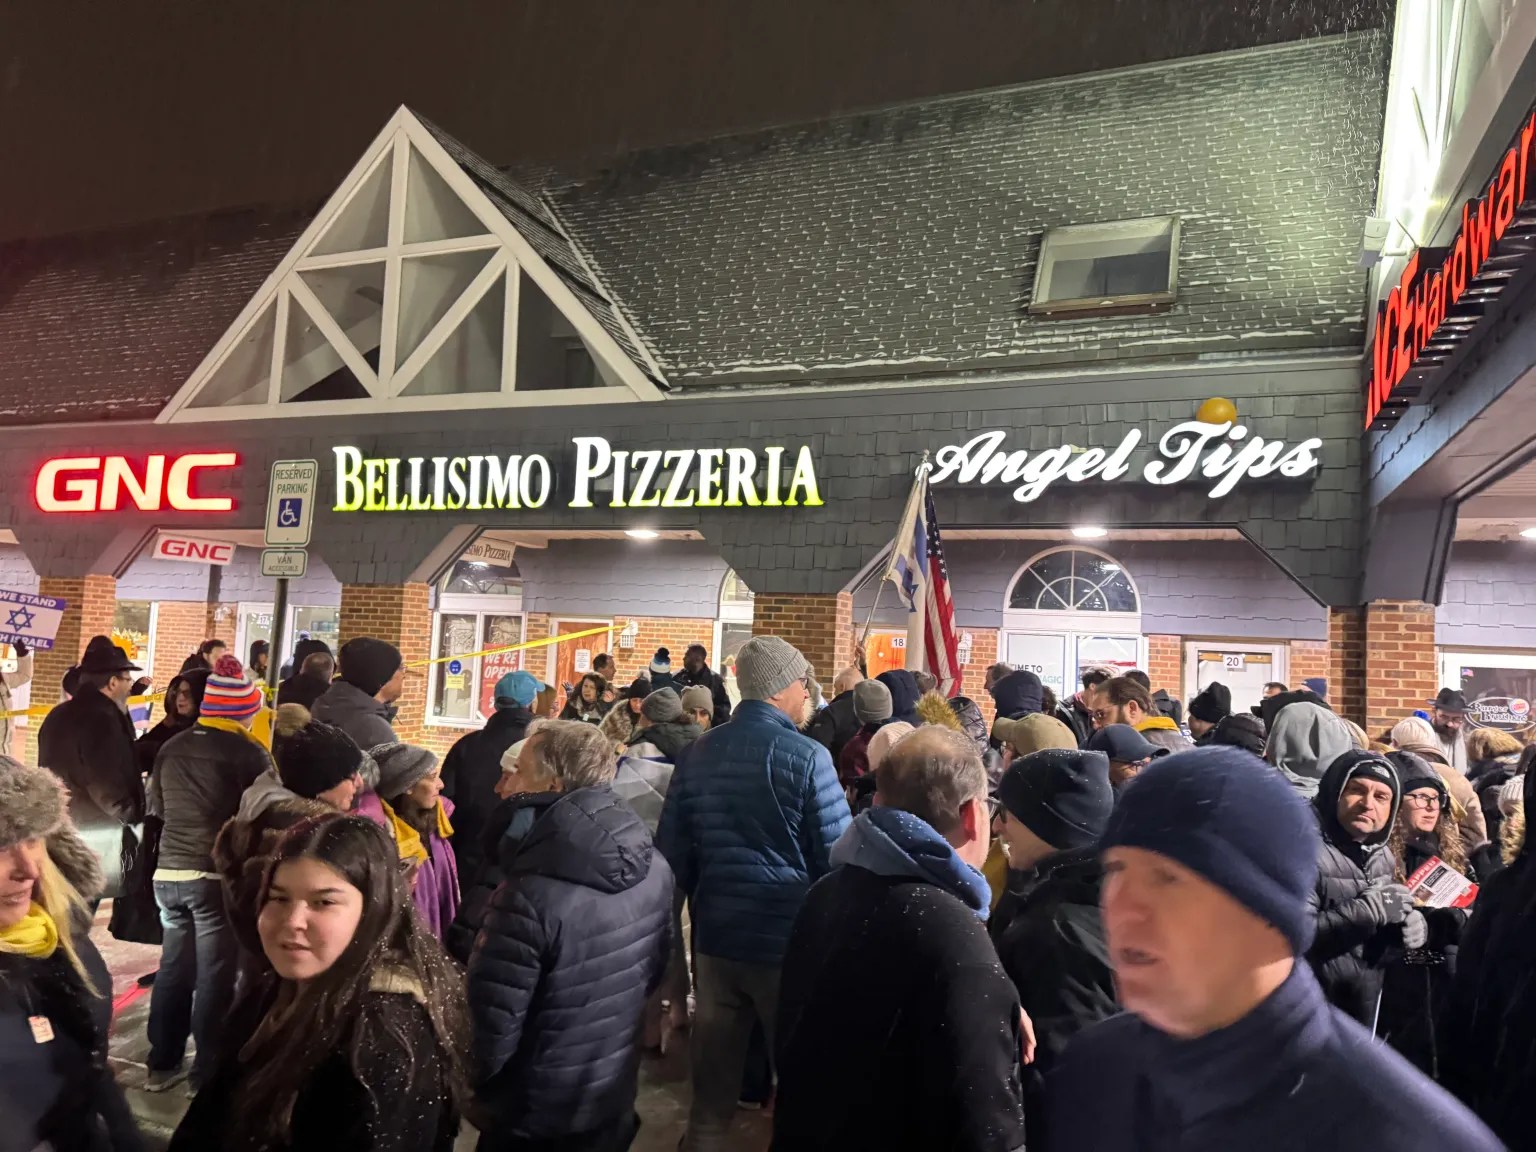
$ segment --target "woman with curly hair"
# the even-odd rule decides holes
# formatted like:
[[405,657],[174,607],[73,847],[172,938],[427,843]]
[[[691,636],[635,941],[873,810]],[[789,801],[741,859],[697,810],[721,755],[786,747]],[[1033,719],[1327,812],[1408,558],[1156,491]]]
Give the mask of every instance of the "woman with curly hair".
[[263,877],[257,928],[270,969],[249,989],[230,1019],[225,1054],[209,1083],[198,1093],[170,1143],[171,1152],[219,1148],[225,1152],[450,1152],[459,1132],[468,1032],[463,978],[417,919],[394,846],[384,831],[367,819],[337,813],[301,822],[284,835]]
[[[1440,1053],[1435,1024],[1448,995],[1457,957],[1458,945],[1470,915],[1469,909],[1420,907],[1411,913],[1403,928],[1404,953],[1386,967],[1377,1032],[1426,1074],[1439,1079]],[[1425,864],[1436,858],[1474,883],[1482,883],[1500,867],[1495,846],[1485,843],[1469,849],[1452,809],[1450,792],[1438,771],[1414,753],[1396,752],[1387,754],[1399,774],[1403,797],[1387,843],[1395,862],[1395,881],[1403,883]]]

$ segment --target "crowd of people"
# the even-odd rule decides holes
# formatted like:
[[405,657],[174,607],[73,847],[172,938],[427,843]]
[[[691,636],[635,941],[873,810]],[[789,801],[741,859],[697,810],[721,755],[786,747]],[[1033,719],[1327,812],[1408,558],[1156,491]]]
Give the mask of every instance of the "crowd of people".
[[754,636],[735,655],[736,702],[697,644],[676,670],[665,647],[625,686],[606,653],[567,692],[556,719],[550,687],[526,670],[500,678],[484,728],[460,738],[444,760],[395,736],[405,666],[398,648],[373,638],[299,645],[270,704],[261,684],[265,645],[244,664],[210,639],[166,690],[164,720],[137,740],[125,709],[141,672],[106,636],[93,639],[39,735],[39,768],[0,757],[0,1150],[133,1151],[140,1140],[105,1058],[111,983],[88,931],[104,894],[125,933],[147,899],[162,952],[150,1000],[148,1089],[192,1094],[171,1149],[448,1150],[468,1119],[484,1152],[617,1152],[634,1142],[641,1061],[686,1033],[693,1081],[684,1152],[729,1148],[739,1107],[771,1105],[774,1150],[1291,1148],[1536,1149],[1536,876],[1525,840],[1533,754],[1507,733],[1466,727],[1466,699],[1449,689],[1375,739],[1332,710],[1325,681],[1272,685],[1249,712],[1214,682],[1184,705],[1136,669],[1087,668],[1066,700],[1028,670],[987,669],[988,708],[911,670],[838,669],[828,699],[804,655],[778,636]]

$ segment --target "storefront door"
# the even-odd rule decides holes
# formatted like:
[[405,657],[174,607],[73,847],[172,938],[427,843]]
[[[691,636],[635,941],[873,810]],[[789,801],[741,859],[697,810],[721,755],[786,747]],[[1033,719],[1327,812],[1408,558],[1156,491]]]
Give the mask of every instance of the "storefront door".
[[1238,642],[1190,642],[1185,645],[1185,704],[1214,681],[1224,684],[1231,693],[1233,712],[1246,711],[1262,699],[1264,685],[1274,681],[1285,682],[1287,648],[1283,645],[1257,645]]
[[1123,672],[1141,665],[1142,637],[1134,635],[1105,635],[1070,632],[1010,632],[1005,634],[1001,659],[1015,669],[1033,671],[1062,701],[1079,690],[1082,670],[1094,666],[1107,666]]
[[[592,663],[597,655],[610,649],[611,637],[599,634],[571,641],[562,641],[549,646],[551,650],[548,681],[556,690],[556,710],[563,708],[567,694],[583,674],[592,670]],[[611,625],[611,620],[561,620],[552,621],[551,635],[559,636],[582,632]]]

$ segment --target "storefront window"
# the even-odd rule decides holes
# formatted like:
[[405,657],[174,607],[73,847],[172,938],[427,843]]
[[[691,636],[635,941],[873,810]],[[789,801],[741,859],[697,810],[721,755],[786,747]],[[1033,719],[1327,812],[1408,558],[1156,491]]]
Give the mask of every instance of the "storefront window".
[[1536,656],[1523,652],[1494,653],[1445,652],[1441,654],[1441,686],[1462,691],[1468,699],[1467,723],[1472,728],[1490,727],[1505,730],[1523,739],[1529,739],[1536,726],[1532,716],[1532,703],[1536,698]]
[[736,656],[742,646],[752,636],[754,593],[733,570],[729,570],[722,581],[719,612],[716,624],[716,652],[712,655],[713,667],[722,677],[733,707],[740,700],[735,671]]
[[510,561],[504,565],[489,561],[472,559],[458,560],[440,582],[438,590],[445,595],[520,595],[522,582],[520,572],[515,562]]
[[112,639],[128,653],[130,659],[147,671],[153,668],[153,651],[152,646],[154,607],[150,601],[118,601],[115,608]]
[[476,727],[491,715],[495,685],[502,676],[523,667],[523,651],[495,652],[491,650],[521,643],[523,636],[523,616],[502,611],[453,609],[439,612],[434,636],[430,721]]
[[302,639],[313,639],[326,643],[333,653],[338,649],[339,627],[339,609],[332,607],[296,607],[294,611],[289,637],[290,646]]

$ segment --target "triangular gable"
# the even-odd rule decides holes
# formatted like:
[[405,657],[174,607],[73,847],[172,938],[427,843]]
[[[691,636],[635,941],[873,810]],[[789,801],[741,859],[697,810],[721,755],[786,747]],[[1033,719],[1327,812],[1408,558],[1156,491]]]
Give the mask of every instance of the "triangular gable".
[[658,400],[667,381],[626,318],[547,207],[453,139],[402,107],[197,369],[156,419],[162,422],[373,411],[407,411]]

